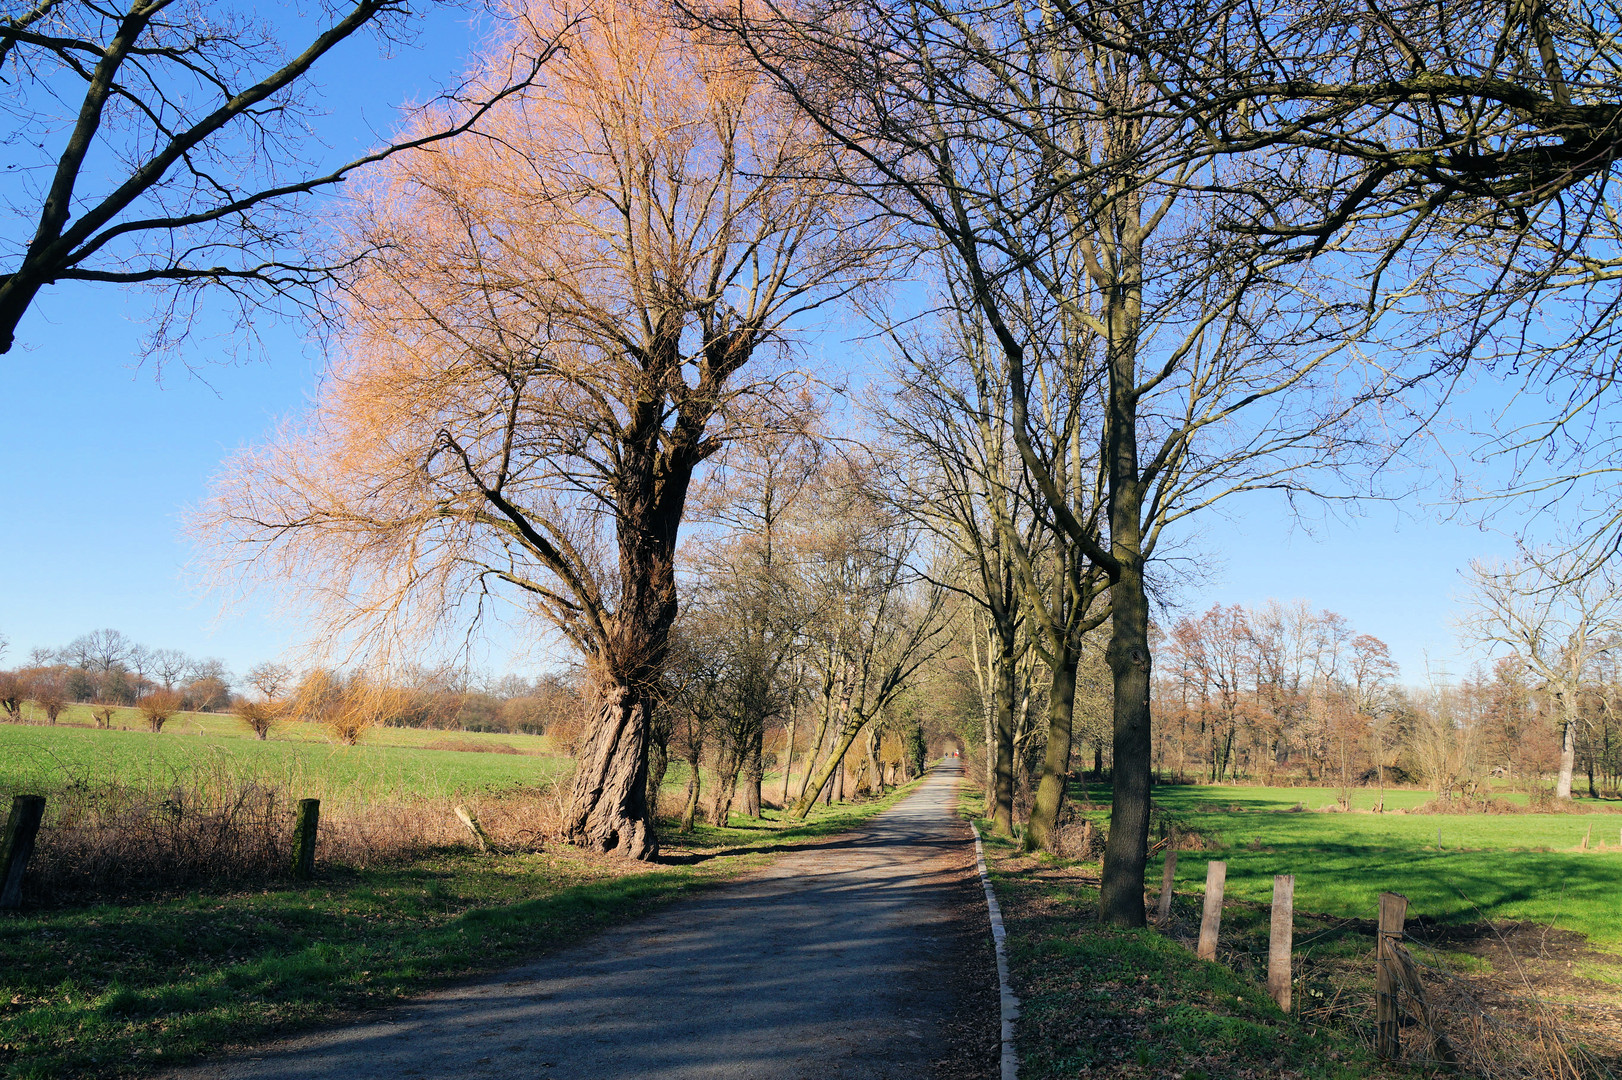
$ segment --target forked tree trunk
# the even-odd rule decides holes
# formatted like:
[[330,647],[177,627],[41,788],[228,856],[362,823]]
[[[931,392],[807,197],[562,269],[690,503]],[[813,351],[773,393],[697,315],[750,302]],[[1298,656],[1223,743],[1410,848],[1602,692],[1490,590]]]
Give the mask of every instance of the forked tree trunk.
[[602,702],[586,742],[579,755],[566,834],[571,843],[600,852],[614,852],[636,860],[654,859],[658,852],[657,836],[650,825],[647,801],[647,764],[648,718],[645,704],[629,686],[613,685],[602,689]]
[[[834,796],[834,781],[843,779],[843,764],[845,755],[866,724],[862,722],[854,725],[847,724],[845,730],[841,732],[830,755],[808,778],[808,796],[803,796],[789,813],[791,819],[799,820],[805,817],[818,798],[827,791],[830,805]],[[843,798],[842,792],[838,797]]]
[[1024,844],[1027,851],[1047,850],[1056,827],[1069,776],[1069,762],[1072,744],[1074,695],[1079,651],[1067,645],[1051,671],[1049,706],[1049,728],[1042,776],[1026,828]]

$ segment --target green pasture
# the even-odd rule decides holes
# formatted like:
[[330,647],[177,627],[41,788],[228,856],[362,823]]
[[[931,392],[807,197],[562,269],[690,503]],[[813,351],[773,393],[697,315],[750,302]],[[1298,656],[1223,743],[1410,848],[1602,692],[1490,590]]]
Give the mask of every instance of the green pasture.
[[[286,723],[265,742],[239,733],[242,724],[229,717],[186,714],[194,734],[172,721],[158,735],[144,730],[105,730],[65,725],[49,726],[0,724],[0,798],[24,791],[47,793],[73,782],[103,783],[113,781],[138,787],[181,783],[201,772],[218,772],[234,778],[254,778],[315,797],[339,799],[372,799],[395,796],[442,797],[544,783],[568,768],[568,758],[535,752],[538,737],[379,728],[354,747],[308,737],[315,725]],[[531,753],[487,753],[427,749],[424,744],[445,739],[461,744],[506,744]]]
[[[1622,951],[1622,813],[1450,814],[1288,812],[1299,801],[1315,805],[1307,789],[1159,787],[1153,798],[1182,827],[1191,828],[1218,846],[1214,850],[1178,852],[1177,888],[1202,890],[1208,861],[1227,861],[1227,895],[1244,901],[1268,902],[1274,874],[1295,874],[1297,911],[1337,918],[1373,919],[1380,891],[1406,894],[1411,919],[1455,923],[1494,920],[1530,921],[1576,931],[1607,951]],[[1161,863],[1157,858],[1147,873],[1151,883],[1160,881]],[[1400,792],[1404,796],[1425,798],[1425,792]],[[1579,850],[1586,835],[1590,849]]]

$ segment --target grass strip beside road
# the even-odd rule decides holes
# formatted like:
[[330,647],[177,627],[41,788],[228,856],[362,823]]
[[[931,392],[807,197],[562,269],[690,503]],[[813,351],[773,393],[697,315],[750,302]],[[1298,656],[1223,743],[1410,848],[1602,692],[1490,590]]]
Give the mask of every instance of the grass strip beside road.
[[[1199,961],[1187,947],[1153,929],[1121,930],[1101,926],[1096,919],[1098,894],[1092,869],[1047,856],[1026,856],[1011,843],[990,834],[988,821],[980,820],[988,864],[1006,927],[1011,976],[1022,1005],[1015,1032],[1022,1080],[1098,1075],[1119,1079],[1178,1076],[1186,1080],[1242,1080],[1283,1077],[1317,1080],[1418,1076],[1417,1071],[1381,1066],[1367,1045],[1347,1031],[1303,1025],[1296,1017],[1283,1015],[1258,982],[1221,964]],[[965,794],[964,814],[979,818],[979,795]]]
[[132,905],[100,905],[38,910],[0,918],[0,1076],[10,1080],[128,1077],[343,1018],[460,979],[506,967],[575,941],[767,862],[771,853],[854,828],[911,791],[910,784],[879,800],[817,808],[805,823],[787,823],[773,810],[760,822],[700,830],[685,838],[665,830],[667,850],[685,862],[646,867],[560,848],[532,854],[485,856],[452,849],[404,864],[360,871],[331,868],[313,885],[219,894],[196,893]]

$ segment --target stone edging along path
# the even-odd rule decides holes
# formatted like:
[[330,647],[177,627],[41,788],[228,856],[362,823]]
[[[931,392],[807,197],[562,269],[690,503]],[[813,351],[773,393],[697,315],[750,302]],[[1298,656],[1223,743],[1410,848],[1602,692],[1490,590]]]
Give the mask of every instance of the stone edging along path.
[[1001,1020],[1001,1080],[1018,1080],[1018,1061],[1014,1043],[1014,1022],[1019,1014],[1019,1000],[1010,987],[1004,925],[985,862],[982,840],[977,825],[971,822],[975,840],[977,869],[985,892],[994,942],[998,977]]

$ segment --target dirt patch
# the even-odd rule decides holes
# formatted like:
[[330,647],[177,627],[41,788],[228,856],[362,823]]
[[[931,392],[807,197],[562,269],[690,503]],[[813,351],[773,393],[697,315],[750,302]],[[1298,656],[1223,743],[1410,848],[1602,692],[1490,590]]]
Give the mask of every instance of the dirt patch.
[[[1622,957],[1594,950],[1582,935],[1535,923],[1501,923],[1426,928],[1422,938],[1432,946],[1477,957],[1488,962],[1491,970],[1457,973],[1460,991],[1448,996],[1458,1000],[1466,991],[1476,1007],[1517,1024],[1545,1023],[1578,1043],[1612,1073],[1622,1072]],[[1453,1000],[1454,1009],[1470,1008],[1469,1001]]]

